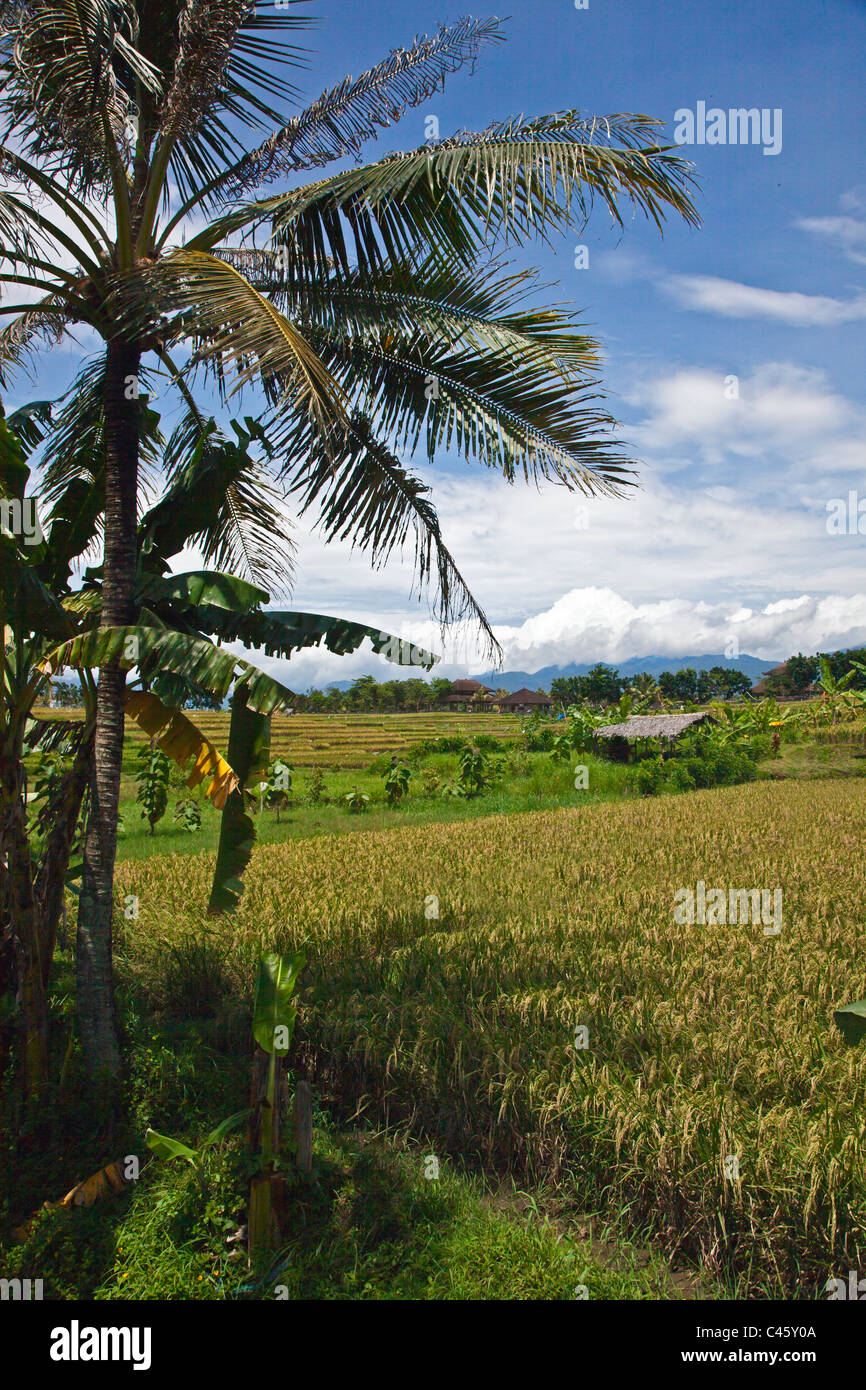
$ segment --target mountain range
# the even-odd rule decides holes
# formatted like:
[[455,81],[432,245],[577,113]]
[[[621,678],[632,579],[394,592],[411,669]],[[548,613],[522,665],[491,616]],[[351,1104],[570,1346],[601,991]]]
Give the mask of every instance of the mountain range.
[[[671,657],[651,655],[606,664],[613,666],[623,678],[646,672],[657,678],[662,673],[688,668],[708,670],[715,666],[741,671],[755,682],[772,667],[779,664],[784,658],[762,660],[748,654],[742,654],[735,659],[718,654],[702,654]],[[549,665],[534,672],[520,671],[495,672],[488,671],[474,678],[484,685],[513,692],[523,688],[549,690],[553,679],[586,675],[595,663],[572,663],[563,666]]]
[[[673,657],[650,655],[631,659],[618,663],[611,662],[622,676],[633,676],[645,671],[656,677],[666,671],[674,672],[690,667],[696,670],[707,670],[715,666],[742,671],[755,682],[772,667],[781,663],[784,658],[760,659],[745,653],[733,659],[716,653]],[[504,689],[511,693],[523,688],[548,690],[553,679],[584,675],[598,662],[588,663],[571,663],[561,666],[546,666],[534,672],[520,671],[488,671],[472,678],[494,689]],[[354,682],[350,680],[329,682],[327,688],[336,688],[342,691],[348,690]],[[420,671],[409,673],[405,675],[423,675]]]

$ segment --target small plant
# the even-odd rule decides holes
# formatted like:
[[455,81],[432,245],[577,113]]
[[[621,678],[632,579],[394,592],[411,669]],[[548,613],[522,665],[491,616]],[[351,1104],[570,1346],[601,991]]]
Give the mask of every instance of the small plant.
[[138,770],[136,775],[137,791],[136,800],[142,807],[142,815],[149,823],[151,835],[155,834],[155,826],[164,815],[167,809],[170,768],[169,758],[154,744],[144,746],[140,751],[138,757]]
[[573,751],[573,746],[571,738],[567,733],[559,734],[554,737],[550,753],[550,758],[555,762],[566,762],[571,759]]
[[385,779],[385,785],[386,795],[389,805],[396,806],[408,794],[409,784],[412,774],[408,766],[404,764],[398,764],[395,757]]
[[465,798],[467,794],[465,787],[460,783],[452,780],[441,786],[441,795],[454,798]]
[[174,821],[180,828],[190,833],[195,833],[201,830],[202,824],[202,817],[200,803],[194,798],[188,797],[178,801],[175,806],[174,815]]
[[325,779],[323,770],[318,766],[314,766],[311,770],[306,796],[310,805],[318,805],[326,801],[324,793]]
[[150,1128],[146,1130],[145,1141],[157,1158],[167,1161],[181,1159],[189,1163],[195,1173],[203,1194],[206,1199],[208,1195],[204,1177],[204,1161],[209,1148],[224,1139],[247,1119],[252,1111],[248,1109],[237,1113],[226,1119],[211,1132],[197,1149],[193,1149],[180,1141],[158,1133]]
[[300,951],[290,958],[274,953],[264,953],[260,958],[254,993],[253,1016],[253,1036],[258,1047],[267,1057],[264,1092],[258,1103],[257,1123],[252,1131],[259,1136],[260,1169],[251,1182],[249,1218],[249,1251],[253,1259],[274,1248],[280,1236],[273,1204],[276,1166],[279,1154],[279,1123],[282,1064],[289,1051],[297,1013],[293,998],[296,982],[305,962],[305,953]]
[[474,745],[469,743],[460,756],[460,783],[466,796],[475,796],[488,788],[494,779],[496,769],[491,758]]
[[506,761],[506,767],[509,774],[516,777],[524,777],[528,776],[531,770],[531,762],[529,756],[523,751],[518,749],[507,756]]
[[360,814],[366,810],[370,800],[369,795],[362,793],[357,787],[353,787],[350,792],[344,795],[343,799],[350,813]]
[[441,791],[441,779],[433,768],[424,768],[418,773],[418,778],[421,794],[423,796],[435,796]]
[[665,779],[665,766],[660,756],[656,759],[644,761],[638,768],[636,778],[638,789],[643,796],[652,796],[657,795],[661,792]]
[[276,821],[280,823],[280,810],[288,808],[291,804],[292,779],[293,767],[282,758],[277,758],[270,764],[265,795],[265,804],[270,808],[276,810]]

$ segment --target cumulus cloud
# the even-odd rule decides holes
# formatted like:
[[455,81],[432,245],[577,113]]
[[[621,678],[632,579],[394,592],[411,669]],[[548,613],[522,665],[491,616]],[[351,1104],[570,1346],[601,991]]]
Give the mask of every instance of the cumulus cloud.
[[792,291],[777,291],[710,276],[674,276],[666,276],[660,283],[662,288],[676,300],[681,307],[738,319],[745,318],[766,319],[794,326],[830,327],[866,318],[866,294],[860,294],[849,300]]
[[[608,586],[588,586],[566,592],[547,609],[517,624],[497,624],[494,630],[503,652],[502,668],[535,672],[544,667],[603,661],[616,665],[636,657],[722,654],[735,642],[738,650],[773,663],[796,651],[830,650],[866,642],[866,591],[848,596],[801,594],[758,606],[736,600],[714,603],[675,598],[635,603]],[[289,663],[266,659],[262,664],[298,691],[371,672],[382,681],[423,673],[392,665],[379,658],[366,646],[350,657],[339,658],[318,650],[300,654]],[[470,631],[455,629],[443,637],[434,624],[393,614],[390,621],[411,640],[435,649],[443,658],[433,673],[454,677],[480,671],[485,664]]]
[[866,419],[848,400],[832,390],[823,371],[787,363],[766,363],[745,377],[697,367],[687,368],[644,380],[628,397],[630,404],[642,408],[645,413],[637,428],[640,446],[656,451],[692,442],[705,451],[727,450],[736,455],[752,455],[769,451],[802,452],[845,429],[858,434],[861,442],[866,440]]

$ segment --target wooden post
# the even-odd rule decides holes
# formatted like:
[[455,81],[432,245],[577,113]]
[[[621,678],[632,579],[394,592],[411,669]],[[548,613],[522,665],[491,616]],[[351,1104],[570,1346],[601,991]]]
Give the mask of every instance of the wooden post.
[[312,1167],[312,1093],[309,1083],[303,1079],[296,1082],[294,1112],[296,1147],[296,1158],[299,1171],[309,1173]]

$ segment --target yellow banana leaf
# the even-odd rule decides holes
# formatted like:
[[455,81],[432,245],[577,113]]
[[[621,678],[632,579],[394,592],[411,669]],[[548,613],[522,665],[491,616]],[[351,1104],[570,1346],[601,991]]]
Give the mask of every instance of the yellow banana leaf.
[[192,789],[207,778],[211,779],[205,793],[217,809],[222,809],[229,794],[239,786],[239,778],[217,749],[181,711],[169,708],[154,694],[130,691],[126,700],[126,711],[157,744],[161,750],[185,771],[188,763],[193,759],[193,767],[186,779],[187,785]]
[[102,1197],[110,1194],[119,1195],[126,1186],[122,1162],[114,1162],[99,1171],[86,1180],[78,1184],[68,1192],[58,1205],[63,1207],[82,1206],[90,1206]]

